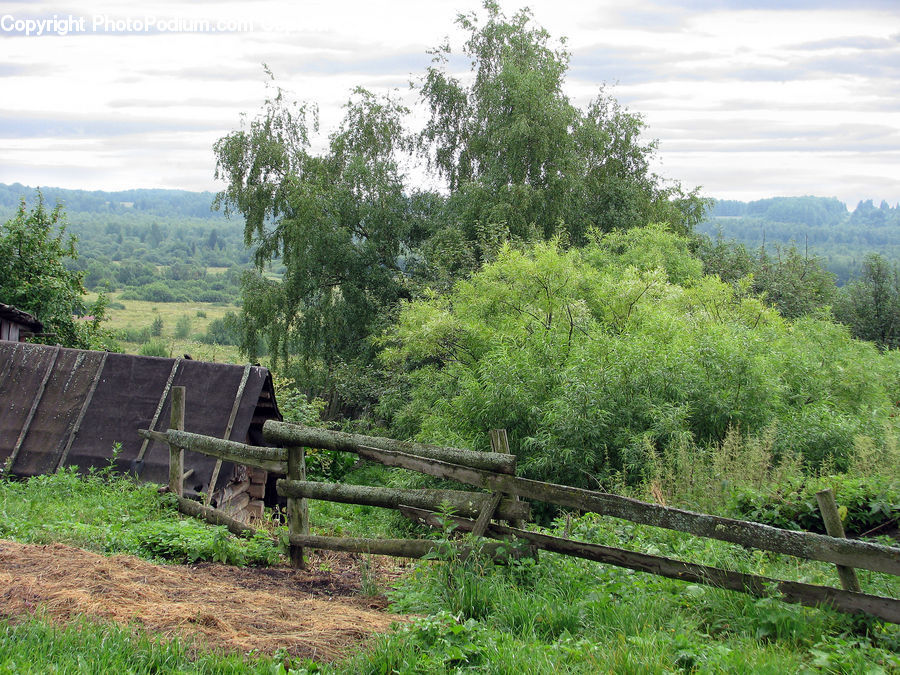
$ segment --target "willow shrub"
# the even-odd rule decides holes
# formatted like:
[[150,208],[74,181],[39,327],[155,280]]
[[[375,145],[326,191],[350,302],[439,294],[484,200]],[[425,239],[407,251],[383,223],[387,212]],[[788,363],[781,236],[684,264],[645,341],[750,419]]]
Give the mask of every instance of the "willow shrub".
[[855,438],[868,437],[877,445],[893,421],[893,399],[900,368],[896,355],[881,355],[871,344],[857,341],[826,316],[789,322],[749,291],[752,279],[733,285],[701,274],[683,239],[658,225],[627,234],[599,236],[583,250],[562,250],[555,242],[536,244],[525,249],[503,248],[495,261],[449,292],[404,304],[394,329],[382,338],[382,359],[397,376],[398,386],[382,398],[381,410],[391,421],[397,435],[488,450],[488,429],[506,428],[524,476],[595,488],[623,478],[634,483],[647,477],[655,455],[677,445],[710,446],[722,442],[731,428],[749,436],[774,429],[774,453],[798,453],[812,468],[826,461],[838,468],[848,465]]

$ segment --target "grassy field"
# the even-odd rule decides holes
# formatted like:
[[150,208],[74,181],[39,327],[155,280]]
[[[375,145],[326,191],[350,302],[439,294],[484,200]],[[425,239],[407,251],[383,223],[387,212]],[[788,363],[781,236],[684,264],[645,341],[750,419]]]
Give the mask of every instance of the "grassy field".
[[[214,653],[131,626],[98,622],[87,617],[72,624],[54,624],[36,607],[33,615],[0,620],[0,672],[456,673],[461,672],[530,673],[759,672],[891,673],[900,671],[900,632],[898,626],[652,576],[547,553],[502,567],[476,556],[463,561],[450,557],[422,561],[385,591],[392,602],[391,610],[415,617],[334,663],[302,661],[279,654]],[[82,478],[67,472],[19,483],[0,479],[0,537],[26,542],[63,542],[107,553],[129,552],[154,561],[228,560],[241,564],[264,564],[280,559],[272,542],[241,541],[203,523],[181,519],[166,498],[150,486],[137,486],[106,471]],[[558,520],[548,531],[559,533],[564,527],[579,539],[774,576],[834,585],[837,581],[833,566],[807,562],[591,515]],[[312,502],[313,524],[317,532],[391,531],[384,510],[329,505],[320,511]],[[862,572],[863,590],[898,597],[900,590],[896,577]],[[409,535],[394,526],[394,536]]]
[[[162,330],[159,338],[163,343],[169,357],[181,356],[186,353],[199,360],[230,363],[243,363],[238,347],[231,345],[206,344],[197,338],[206,333],[212,320],[223,318],[228,312],[240,312],[236,305],[197,302],[183,303],[158,303],[134,300],[121,300],[118,293],[109,293],[108,297],[111,304],[105,326],[119,334],[136,333],[143,329],[150,330],[157,318],[162,320]],[[126,353],[138,354],[143,342],[120,339],[119,344]],[[189,324],[188,337],[175,337],[179,319],[185,322],[185,317]],[[96,294],[91,294],[86,298],[90,302],[96,299]]]

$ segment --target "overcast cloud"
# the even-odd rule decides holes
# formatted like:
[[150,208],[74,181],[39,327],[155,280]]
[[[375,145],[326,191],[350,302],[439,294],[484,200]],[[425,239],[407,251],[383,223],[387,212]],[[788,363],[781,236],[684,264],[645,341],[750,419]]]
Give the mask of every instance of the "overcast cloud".
[[[336,125],[350,89],[358,84],[380,92],[396,88],[410,105],[416,100],[408,85],[430,61],[425,51],[458,34],[452,21],[458,12],[478,9],[479,3],[466,0],[379,2],[244,0],[240,2],[145,2],[140,10],[109,2],[79,3],[78,7],[40,2],[6,2],[0,12],[0,182],[107,190],[148,187],[216,190],[212,144],[239,125],[241,113],[255,114],[265,97],[263,63],[268,64],[282,86],[320,106],[323,135]],[[836,196],[852,207],[862,198],[900,203],[900,4],[896,0],[844,2],[685,0],[678,2],[633,0],[625,10],[618,1],[539,0],[531,3],[536,19],[556,37],[566,36],[572,53],[568,92],[575,104],[585,105],[605,83],[630,110],[643,114],[650,137],[660,139],[658,172],[719,198],[752,199],[776,195]],[[207,21],[222,32],[191,32],[195,21]],[[37,37],[33,20],[59,18]],[[504,1],[510,15],[520,6]]]

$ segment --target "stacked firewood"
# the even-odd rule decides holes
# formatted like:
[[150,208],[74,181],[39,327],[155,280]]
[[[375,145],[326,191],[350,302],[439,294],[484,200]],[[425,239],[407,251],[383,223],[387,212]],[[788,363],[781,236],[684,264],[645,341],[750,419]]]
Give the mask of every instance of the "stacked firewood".
[[217,508],[238,521],[248,523],[253,519],[259,519],[263,518],[265,489],[268,472],[264,470],[241,465],[236,467],[230,482],[214,495],[214,501]]

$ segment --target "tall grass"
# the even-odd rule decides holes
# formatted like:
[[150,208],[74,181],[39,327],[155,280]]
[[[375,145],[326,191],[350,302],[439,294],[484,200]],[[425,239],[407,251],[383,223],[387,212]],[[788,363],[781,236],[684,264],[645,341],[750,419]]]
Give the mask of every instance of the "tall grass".
[[806,466],[798,454],[789,452],[775,453],[776,429],[770,426],[758,435],[743,435],[738,427],[730,427],[721,443],[702,446],[688,439],[672,443],[662,453],[648,445],[647,454],[651,457],[649,478],[640,489],[642,496],[649,496],[659,503],[682,506],[711,513],[736,515],[728,512],[733,506],[733,496],[743,492],[772,493],[793,482],[814,481],[833,476],[838,483],[846,477],[870,479],[872,483],[893,484],[895,493],[900,489],[900,474],[896,471],[900,463],[900,447],[893,429],[886,428],[884,440],[880,443],[866,436],[856,436],[847,472],[838,473],[828,461],[814,470]]
[[175,638],[165,639],[138,629],[83,619],[64,626],[54,624],[38,614],[16,623],[0,619],[0,672],[21,675],[44,675],[48,673],[122,674],[203,673],[227,675],[249,673],[272,675],[308,672],[300,662],[294,664],[282,654],[271,656],[215,653],[196,648],[192,643]]
[[222,527],[210,527],[198,521],[181,517],[171,496],[159,494],[155,484],[134,482],[131,478],[116,474],[110,467],[80,475],[71,467],[54,474],[35,476],[23,482],[0,476],[0,537],[28,543],[46,544],[59,542],[103,553],[128,553],[152,560],[191,562],[199,560],[213,560],[235,564],[270,564],[280,560],[278,549],[269,537],[261,536],[250,540],[233,537]]
[[[599,672],[745,672],[782,673],[821,668],[836,672],[885,672],[900,667],[900,632],[894,627],[837,614],[643,574],[543,552],[538,560],[526,558],[501,567],[477,557],[423,563],[391,593],[395,609],[422,615],[394,633],[380,638],[372,649],[343,664],[348,671],[361,673],[414,672],[594,673]],[[674,532],[661,535],[652,528],[618,524],[594,515],[557,522],[559,531],[568,525],[578,539],[697,559],[727,567],[797,576],[799,566],[778,556],[760,555],[719,542],[700,542]],[[817,580],[834,573],[826,566],[800,564],[800,575]],[[891,583],[882,575],[872,585]]]

